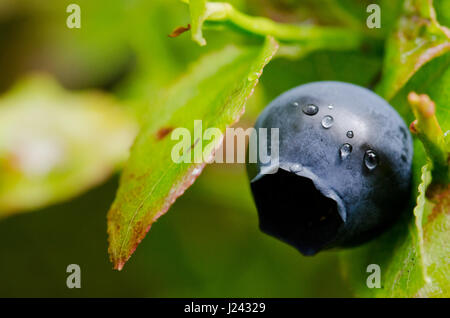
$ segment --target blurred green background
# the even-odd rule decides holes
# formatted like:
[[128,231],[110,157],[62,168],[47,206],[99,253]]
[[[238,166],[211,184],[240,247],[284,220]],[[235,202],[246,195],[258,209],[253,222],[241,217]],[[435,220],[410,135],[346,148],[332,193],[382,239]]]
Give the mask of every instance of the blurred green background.
[[[114,198],[118,183],[118,173],[75,199],[42,208],[37,211],[8,217],[0,221],[0,297],[298,297],[351,297],[351,290],[342,277],[339,265],[339,252],[331,251],[312,257],[303,257],[293,248],[261,233],[258,228],[256,211],[253,204],[243,165],[216,165],[209,165],[195,183],[152,228],[122,272],[113,271],[107,254],[106,213]],[[167,37],[175,27],[190,23],[187,5],[175,0],[80,0],[76,1],[0,0],[0,92],[5,95],[16,82],[31,72],[38,71],[51,74],[69,91],[96,89],[115,96],[127,112],[137,116],[152,107],[152,102],[165,87],[172,83],[201,55],[221,48],[231,43],[242,44],[251,43],[254,39],[230,31],[210,30],[205,32],[209,45],[201,48],[191,41],[189,32],[176,38]],[[246,113],[238,125],[245,127],[251,125],[262,108],[273,98],[284,91],[302,83],[320,80],[342,80],[370,87],[379,76],[383,50],[372,49],[350,52],[315,52],[300,60],[276,59],[265,69],[261,82],[249,103]],[[299,1],[238,0],[230,2],[246,13],[267,16],[280,22],[332,25],[356,25],[366,19],[365,8],[370,1]],[[67,289],[66,284],[66,266],[73,263],[81,266],[81,289]],[[66,8],[69,3],[77,3],[81,8],[82,29],[68,29]],[[388,22],[395,13],[391,12],[382,16]]]

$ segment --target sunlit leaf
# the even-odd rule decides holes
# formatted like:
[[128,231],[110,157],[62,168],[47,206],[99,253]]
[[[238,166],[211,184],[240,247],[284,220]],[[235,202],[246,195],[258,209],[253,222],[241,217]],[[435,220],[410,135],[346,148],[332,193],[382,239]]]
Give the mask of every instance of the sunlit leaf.
[[[206,163],[175,163],[171,157],[172,149],[177,142],[171,139],[171,132],[178,127],[186,128],[194,135],[194,120],[202,120],[203,130],[212,127],[218,128],[223,132],[226,127],[237,121],[244,110],[244,106],[258,81],[264,67],[276,52],[278,45],[273,38],[267,38],[262,46],[242,48],[232,46],[202,59],[177,83],[167,92],[166,96],[149,116],[147,124],[143,128],[133,146],[129,160],[122,174],[117,196],[108,214],[109,251],[111,259],[116,269],[121,269],[155,221],[168,210],[170,206],[194,181]],[[192,140],[191,147],[182,156],[189,156],[193,153],[201,153],[208,147],[205,158],[211,157],[215,147],[220,146],[221,140],[213,140],[210,145],[198,140]]]

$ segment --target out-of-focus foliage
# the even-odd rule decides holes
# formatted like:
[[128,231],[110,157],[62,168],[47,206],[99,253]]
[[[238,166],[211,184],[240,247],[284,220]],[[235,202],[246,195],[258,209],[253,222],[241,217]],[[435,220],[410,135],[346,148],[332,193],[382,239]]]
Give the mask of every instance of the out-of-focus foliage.
[[129,148],[136,133],[136,124],[111,96],[98,92],[72,93],[65,91],[47,76],[35,76],[18,84],[6,95],[0,99],[0,218],[24,210],[30,210],[71,198],[89,188],[102,182],[111,175],[122,162],[127,159]]
[[112,86],[131,65],[133,60],[133,54],[127,42],[125,20],[126,2],[120,1],[109,2],[102,0],[98,1],[80,0],[76,2],[81,8],[81,29],[69,29],[66,25],[66,20],[69,15],[66,11],[67,6],[74,2],[65,0],[59,1],[15,0],[6,2],[0,9],[0,27],[0,67],[2,74],[0,81],[0,87],[6,87],[18,78],[19,72],[42,70],[53,73],[66,86],[71,88],[108,87]]

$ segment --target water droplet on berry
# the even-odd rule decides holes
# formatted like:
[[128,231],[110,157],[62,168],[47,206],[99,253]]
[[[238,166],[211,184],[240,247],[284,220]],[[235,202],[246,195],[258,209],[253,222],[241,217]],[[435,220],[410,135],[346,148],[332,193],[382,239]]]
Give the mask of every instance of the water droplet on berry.
[[350,144],[346,143],[340,147],[339,153],[342,160],[348,157],[352,151],[352,146]]
[[299,105],[299,103],[297,102],[293,102],[292,105],[296,107],[300,106]]
[[328,115],[323,118],[321,123],[324,128],[327,129],[331,127],[334,123],[334,120],[332,116],[331,116]]
[[302,110],[306,115],[312,116],[316,114],[319,110],[318,106],[311,104],[307,104],[309,105],[305,105]]
[[354,135],[353,131],[347,131],[346,136],[349,138],[353,138],[354,136]]
[[379,159],[377,154],[372,150],[368,150],[365,152],[364,159],[364,164],[368,170],[369,169],[371,171],[375,169],[378,165],[379,163]]
[[332,110],[334,107],[334,106],[330,104],[329,106],[328,104],[328,109]]

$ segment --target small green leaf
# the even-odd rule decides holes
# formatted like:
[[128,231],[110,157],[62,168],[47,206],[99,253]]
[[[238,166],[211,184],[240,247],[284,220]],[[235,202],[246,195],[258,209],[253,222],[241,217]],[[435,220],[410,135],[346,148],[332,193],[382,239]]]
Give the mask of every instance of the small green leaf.
[[405,0],[403,14],[398,21],[397,28],[388,39],[383,71],[383,76],[382,80],[377,88],[377,92],[382,96],[389,100],[393,98],[397,93],[421,67],[433,59],[450,51],[450,29],[440,25],[436,19],[436,13],[432,5],[432,1],[426,0]]
[[0,99],[0,218],[23,211],[35,209],[71,198],[100,183],[113,173],[121,162],[125,161],[128,155],[128,150],[136,133],[136,125],[120,107],[112,97],[98,92],[72,93],[66,91],[50,78],[41,75],[28,78],[20,83]]
[[[175,129],[181,127],[188,129],[192,137],[196,135],[198,127],[194,130],[194,120],[202,120],[203,130],[213,126],[223,132],[230,125],[237,121],[244,110],[245,103],[251,95],[264,67],[271,59],[279,46],[273,38],[268,37],[262,46],[242,48],[232,46],[202,59],[177,83],[167,92],[166,97],[155,106],[146,123],[136,140],[131,152],[130,158],[122,174],[117,196],[108,214],[109,252],[115,268],[120,270],[149,230],[151,226],[194,181],[205,165],[204,160],[197,163],[175,163],[171,157],[172,149],[178,142],[171,139],[171,132]],[[220,146],[221,140],[213,140],[210,145],[200,141],[202,136],[192,141],[191,146],[182,156],[201,153],[207,158],[212,156],[216,147]]]

